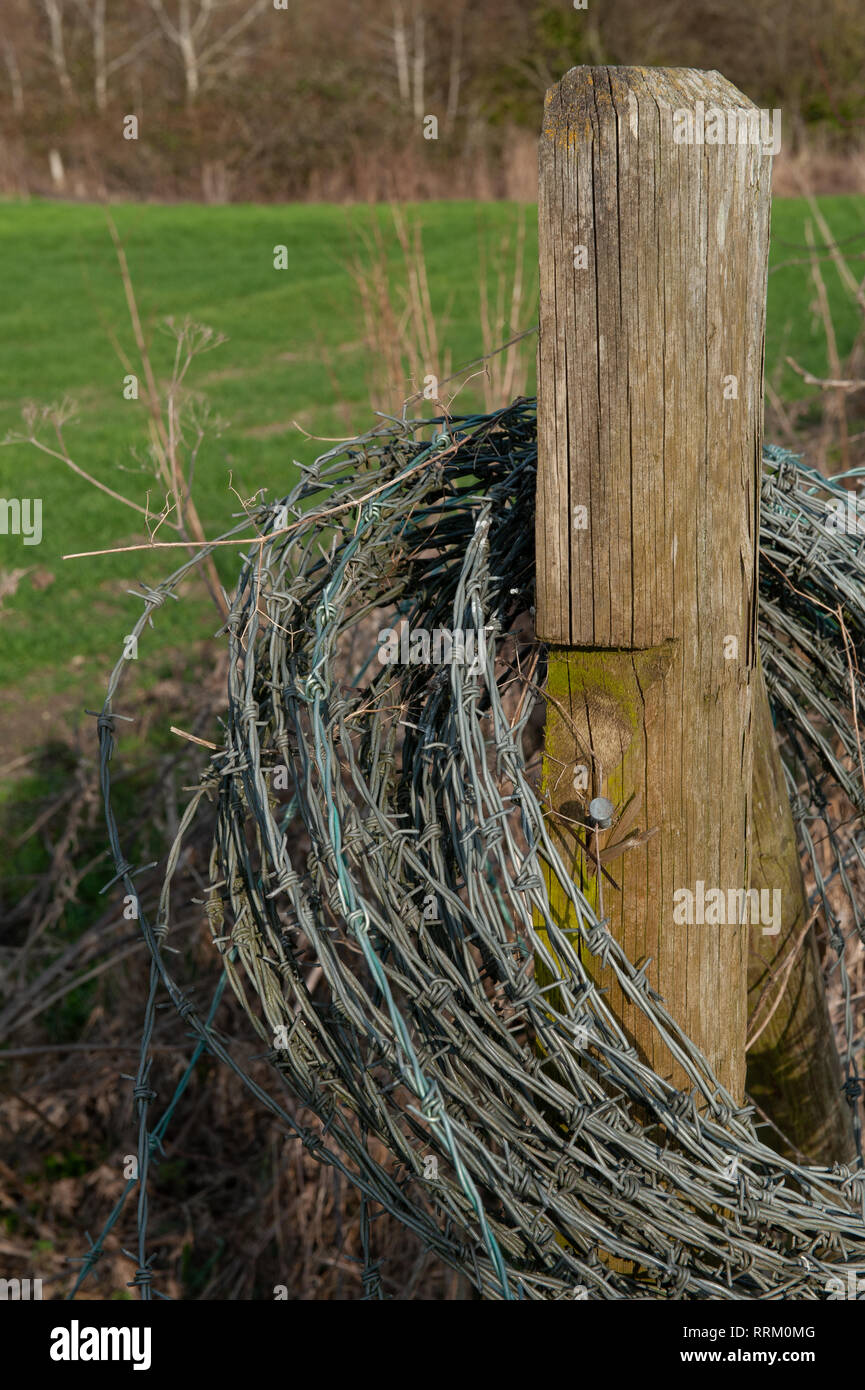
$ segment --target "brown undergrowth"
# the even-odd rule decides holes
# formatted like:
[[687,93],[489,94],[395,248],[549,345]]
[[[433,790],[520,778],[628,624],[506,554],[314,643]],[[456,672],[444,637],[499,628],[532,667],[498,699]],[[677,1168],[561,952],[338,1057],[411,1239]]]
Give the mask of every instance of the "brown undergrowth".
[[[3,830],[31,854],[4,890],[3,974],[0,989],[0,1278],[42,1278],[44,1298],[62,1299],[72,1290],[90,1236],[95,1241],[123,1190],[138,1141],[132,1091],[148,985],[148,959],[135,922],[124,921],[118,889],[100,898],[99,889],[111,876],[98,783],[94,724],[77,749],[59,741],[30,755],[29,775],[46,759],[63,790],[55,796],[35,779],[26,784]],[[321,1164],[247,1093],[234,1074],[206,1054],[198,1062],[171,1120],[151,1181],[148,1252],[154,1256],[154,1288],[175,1299],[356,1299],[364,1296],[359,1195],[343,1175]],[[114,774],[126,831],[142,857],[163,859],[203,757],[202,748],[166,735],[172,723],[201,736],[212,734],[223,702],[225,666],[210,655],[195,682],[166,679],[138,701],[136,740],[122,736]],[[370,1260],[380,1263],[381,1293],[390,1299],[449,1299],[470,1297],[467,1286],[389,1214],[370,1208]],[[210,825],[203,823],[185,850],[175,897],[178,909],[170,940],[182,951],[182,973],[195,1004],[206,1009],[220,975],[204,913],[192,903],[207,875]],[[151,1085],[158,1095],[149,1116],[154,1123],[169,1104],[194,1050],[194,1040],[172,1006],[157,1010]],[[134,1188],[119,1221],[104,1242],[105,1253],[81,1288],[79,1298],[128,1299],[135,1265],[122,1251],[136,1248]],[[274,1074],[246,1018],[229,990],[215,1021],[229,1048],[259,1084],[272,1090]],[[155,907],[161,864],[137,880],[146,911]],[[282,1092],[278,1097],[299,1126],[320,1127],[314,1116]]]

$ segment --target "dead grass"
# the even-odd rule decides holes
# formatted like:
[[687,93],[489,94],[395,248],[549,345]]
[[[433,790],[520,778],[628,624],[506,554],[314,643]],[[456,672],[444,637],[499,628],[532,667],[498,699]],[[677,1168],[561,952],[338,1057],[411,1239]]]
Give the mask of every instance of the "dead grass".
[[[0,1263],[4,1277],[43,1278],[44,1297],[61,1298],[71,1289],[87,1246],[86,1231],[95,1239],[125,1186],[124,1165],[135,1152],[137,1128],[128,1073],[135,1071],[147,986],[148,960],[133,923],[123,922],[117,893],[79,929],[72,928],[69,907],[109,877],[93,748],[65,748],[70,770],[58,793],[29,808],[28,823],[15,829],[23,843],[42,843],[47,861],[17,903],[7,905],[0,1012],[0,1080],[4,1117],[0,1172]],[[321,1165],[245,1092],[240,1082],[222,1066],[203,1056],[173,1118],[150,1190],[150,1243],[159,1291],[179,1299],[356,1299],[363,1296],[359,1196],[339,1174]],[[146,830],[164,844],[171,837],[203,751],[177,739],[177,747],[154,764],[153,757],[123,758],[131,842]],[[382,1292],[395,1300],[469,1298],[466,1282],[427,1252],[400,1223],[374,1207],[371,1231],[372,1259],[381,1261]],[[191,902],[207,873],[210,828],[204,825],[185,855],[176,901],[184,905],[172,929],[196,1003],[207,1004],[220,975],[206,922]],[[225,670],[211,658],[194,682],[168,678],[141,700],[142,749],[173,721],[206,738],[222,705]],[[134,1196],[105,1244],[105,1255],[84,1285],[80,1298],[126,1298],[134,1267],[121,1251],[135,1248]],[[158,1012],[154,1052],[155,1120],[170,1100],[194,1046],[172,1007]],[[217,1020],[228,1045],[263,1087],[275,1079],[244,1014],[229,993]],[[281,1093],[281,1099],[300,1125],[320,1128],[315,1117]],[[158,881],[153,873],[138,880],[146,907],[155,904]],[[59,768],[61,751],[55,744],[46,756]],[[95,971],[89,991],[81,982]]]

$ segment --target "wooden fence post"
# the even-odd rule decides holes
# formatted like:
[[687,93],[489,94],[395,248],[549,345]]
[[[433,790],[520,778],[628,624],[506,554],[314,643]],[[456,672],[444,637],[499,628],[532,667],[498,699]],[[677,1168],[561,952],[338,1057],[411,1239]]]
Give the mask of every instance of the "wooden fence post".
[[[538,364],[537,635],[550,646],[544,776],[551,824],[572,877],[596,903],[600,883],[609,928],[648,977],[677,1021],[706,1054],[720,1083],[740,1102],[744,1095],[748,936],[761,928],[736,922],[749,877],[747,855],[752,773],[751,707],[756,667],[757,539],[761,448],[763,350],[770,200],[770,159],[751,103],[719,74],[686,70],[582,67],[572,70],[547,96],[541,145],[539,205],[540,329]],[[682,1086],[685,1077],[641,1012],[618,991],[612,971],[586,961],[634,1044],[659,1074]],[[599,842],[610,855],[598,876],[580,843],[591,799],[612,801],[618,817]]]

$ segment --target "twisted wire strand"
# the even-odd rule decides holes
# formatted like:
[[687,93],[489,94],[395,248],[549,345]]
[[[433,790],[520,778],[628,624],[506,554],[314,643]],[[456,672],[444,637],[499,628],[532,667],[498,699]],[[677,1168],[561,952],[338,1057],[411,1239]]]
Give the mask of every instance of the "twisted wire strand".
[[[316,1156],[357,1184],[363,1196],[364,1296],[381,1296],[365,1204],[381,1203],[489,1298],[813,1299],[826,1297],[827,1280],[865,1263],[865,1177],[861,1162],[829,1171],[784,1160],[760,1141],[750,1107],[737,1105],[568,876],[546,824],[528,735],[539,686],[529,673],[530,638],[521,635],[534,601],[535,402],[521,399],[495,414],[429,422],[393,421],[321,456],[284,500],[251,514],[261,536],[246,557],[222,634],[230,652],[224,746],[212,755],[167,859],[155,928],[140,915],[154,975],[197,1035]],[[839,891],[851,906],[853,930],[865,939],[856,896],[865,809],[859,740],[865,705],[854,671],[865,649],[865,556],[861,539],[833,528],[827,502],[846,490],[771,445],[763,456],[759,643],[776,723],[783,734],[800,843],[811,863],[846,995],[845,1085],[852,1104],[859,1086]],[[211,801],[215,817],[205,918],[229,984],[266,1047],[279,1081],[321,1120],[321,1133],[300,1129],[277,1099],[258,1085],[189,1002],[164,953],[173,918],[172,884],[186,835]],[[679,1092],[640,1060],[581,961],[583,951],[601,957],[690,1078]],[[474,657],[432,665],[421,645],[403,665],[380,661],[374,625],[384,629],[465,634]],[[131,883],[111,802],[112,705],[125,663],[119,661],[98,723],[106,812],[117,873]],[[147,1168],[150,1007],[138,1076],[139,1162]],[[542,866],[547,864],[569,897],[575,926],[564,931],[550,910]],[[146,598],[139,630],[189,570],[191,561]],[[147,1297],[146,1198],[139,1194],[139,1284]],[[827,797],[840,787],[855,813],[836,824]],[[372,1158],[368,1135],[384,1143],[392,1162]]]

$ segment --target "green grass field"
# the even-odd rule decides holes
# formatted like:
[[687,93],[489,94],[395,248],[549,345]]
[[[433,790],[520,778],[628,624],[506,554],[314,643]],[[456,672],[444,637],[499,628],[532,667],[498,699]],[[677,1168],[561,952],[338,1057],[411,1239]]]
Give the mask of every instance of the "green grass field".
[[[124,205],[111,209],[124,244],[158,374],[167,373],[174,342],[158,330],[164,316],[190,316],[229,336],[227,344],[194,363],[189,383],[227,423],[220,437],[207,440],[196,471],[195,494],[208,535],[226,529],[240,506],[228,482],[245,498],[264,485],[274,498],[293,484],[296,460],[309,461],[320,449],[290,424],[295,419],[313,434],[339,437],[372,424],[360,307],[348,266],[359,226],[373,214],[387,223],[388,211],[320,205],[270,206]],[[133,343],[117,262],[101,208],[35,201],[3,204],[0,214],[0,258],[8,281],[0,305],[0,437],[21,427],[21,401],[44,404],[71,396],[79,409],[65,436],[73,459],[108,485],[143,503],[150,476],[140,462],[146,441],[144,404],[122,399],[123,368],[111,344],[112,332],[132,357]],[[67,467],[23,443],[0,448],[0,495],[43,498],[43,541],[26,547],[17,536],[0,536],[0,576],[28,569],[0,607],[0,709],[53,697],[74,703],[101,703],[105,677],[141,606],[125,593],[137,580],[158,577],[172,569],[172,552],[63,561],[62,553],[146,540],[138,516],[74,476]],[[508,204],[432,203],[418,207],[435,314],[450,317],[443,339],[455,367],[483,353],[477,288],[480,237],[492,248],[518,211]],[[815,294],[806,262],[770,274],[767,376],[786,353],[819,375],[827,368],[823,330],[811,307]],[[774,204],[772,263],[807,260],[805,251],[781,243],[802,243],[807,207],[797,200]],[[823,263],[841,356],[853,342],[860,315],[830,262]],[[819,200],[834,235],[840,241],[865,232],[865,198],[832,197]],[[167,644],[190,632],[190,609],[171,604],[159,617]],[[529,208],[526,253],[530,269],[536,261],[535,212]],[[802,398],[807,389],[785,368],[781,394]],[[854,274],[861,275],[861,240],[843,248]],[[273,269],[273,246],[288,247],[288,270]],[[201,607],[199,637],[206,637],[216,623]],[[225,581],[236,572],[236,555],[220,559]],[[453,409],[475,408],[479,398],[467,390]]]

